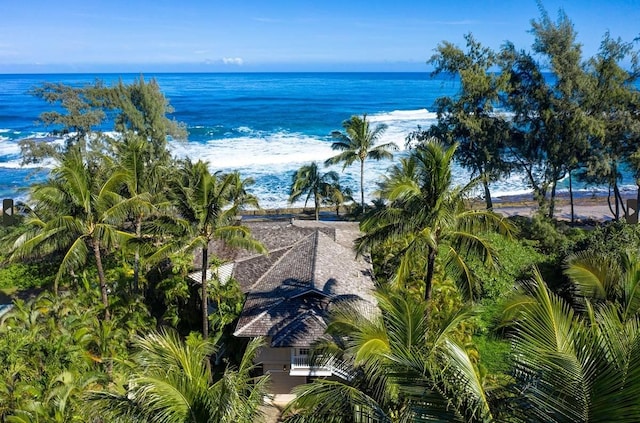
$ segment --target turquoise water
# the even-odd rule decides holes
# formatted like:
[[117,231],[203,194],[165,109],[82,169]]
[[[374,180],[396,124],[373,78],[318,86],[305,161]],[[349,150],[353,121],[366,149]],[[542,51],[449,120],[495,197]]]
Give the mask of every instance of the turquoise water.
[[[256,182],[252,189],[264,207],[286,206],[291,175],[297,168],[312,161],[322,161],[335,154],[331,149],[330,131],[341,129],[342,122],[354,114],[367,114],[372,121],[389,125],[382,141],[394,141],[403,148],[405,137],[419,126],[426,127],[435,121],[434,102],[440,96],[456,94],[458,87],[456,81],[446,76],[434,78],[425,73],[258,73],[236,74],[144,74],[146,79],[155,78],[174,109],[173,118],[186,124],[189,132],[189,141],[183,144],[173,143],[173,155],[207,160],[214,171],[240,170],[245,177],[253,177]],[[118,81],[132,82],[139,74],[42,74],[38,75],[0,75],[0,197],[24,198],[22,190],[32,181],[44,177],[42,172],[33,174],[34,169],[21,167],[17,141],[25,137],[44,136],[52,129],[37,124],[38,115],[54,107],[29,94],[29,90],[45,82],[60,82],[72,85],[92,84],[97,78],[108,84]],[[521,175],[516,173],[507,179],[494,183],[492,189],[496,196],[528,192]],[[391,162],[371,162],[366,165],[366,192],[370,197],[379,177]],[[357,190],[358,170],[355,166],[342,175],[343,184]],[[469,179],[468,173],[456,167],[455,176],[461,184]],[[103,129],[112,129],[108,122]]]

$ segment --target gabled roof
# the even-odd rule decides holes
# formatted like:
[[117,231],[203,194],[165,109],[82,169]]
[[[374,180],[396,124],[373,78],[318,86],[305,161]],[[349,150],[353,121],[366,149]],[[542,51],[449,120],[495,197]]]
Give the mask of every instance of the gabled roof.
[[[271,346],[308,346],[324,332],[328,309],[336,302],[347,300],[363,300],[373,303],[373,281],[370,263],[361,258],[356,258],[355,252],[336,241],[336,228],[302,228],[291,225],[279,227],[279,231],[289,231],[288,235],[280,234],[279,239],[284,239],[295,233],[299,237],[293,244],[275,251],[268,260],[256,257],[236,262],[235,277],[249,292],[234,335],[242,337],[267,336],[271,338]],[[241,279],[243,274],[253,283],[249,286]],[[263,269],[262,273],[257,279],[253,273]],[[260,240],[258,233],[252,229],[252,234]]]

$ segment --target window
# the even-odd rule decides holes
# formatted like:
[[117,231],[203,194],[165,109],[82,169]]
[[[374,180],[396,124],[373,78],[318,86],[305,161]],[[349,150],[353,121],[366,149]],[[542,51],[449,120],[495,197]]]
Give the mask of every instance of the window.
[[297,351],[297,355],[307,356],[310,355],[310,349],[308,348],[298,348]]

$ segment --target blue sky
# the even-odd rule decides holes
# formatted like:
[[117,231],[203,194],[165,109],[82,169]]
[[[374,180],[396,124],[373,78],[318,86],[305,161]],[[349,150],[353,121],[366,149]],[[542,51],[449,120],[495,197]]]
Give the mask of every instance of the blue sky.
[[[0,73],[27,72],[102,72],[209,71],[413,71],[427,70],[425,63],[439,42],[446,40],[462,45],[463,34],[471,32],[484,45],[497,49],[507,39],[520,48],[529,49],[533,41],[530,22],[540,16],[535,0],[441,0],[437,2],[425,0],[315,0],[184,0],[180,1],[100,0],[0,0]],[[585,56],[595,55],[605,30],[629,42],[640,34],[640,0],[547,0],[542,3],[554,20],[561,7],[574,24]]]

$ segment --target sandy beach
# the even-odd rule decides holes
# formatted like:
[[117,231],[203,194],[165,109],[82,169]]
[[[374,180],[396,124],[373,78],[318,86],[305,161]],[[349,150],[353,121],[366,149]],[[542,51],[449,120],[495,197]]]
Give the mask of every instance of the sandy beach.
[[[580,196],[574,198],[574,216],[576,220],[585,221],[608,221],[614,219],[614,214],[610,210],[606,196]],[[538,210],[538,204],[528,196],[508,196],[494,199],[494,210],[506,216],[530,216]],[[563,194],[557,197],[554,218],[561,220],[571,220],[571,208],[568,195]],[[624,196],[625,202],[629,199],[635,199],[635,193],[628,193]],[[620,210],[620,218],[624,220],[624,211]]]
[[[614,216],[609,207],[606,196],[599,196],[579,196],[574,198],[574,215],[576,221],[599,221],[603,222],[613,220]],[[530,216],[538,211],[538,203],[529,195],[519,195],[493,198],[493,202],[495,211],[506,216]],[[263,217],[313,219],[313,207],[308,207],[304,209],[292,207],[293,208],[282,208],[264,209],[252,211],[245,211],[241,214],[246,218],[258,218]],[[571,208],[568,196],[560,193],[556,200],[556,206],[554,217],[559,220],[571,221]],[[336,216],[335,209],[323,207],[320,213],[320,220],[335,220],[340,218]],[[485,206],[484,201],[479,199],[472,202],[472,207],[481,208]],[[629,192],[624,195],[625,200],[630,199],[635,199],[635,193]],[[347,210],[341,209],[340,216],[347,214]],[[624,213],[621,209],[620,216],[624,220]]]

